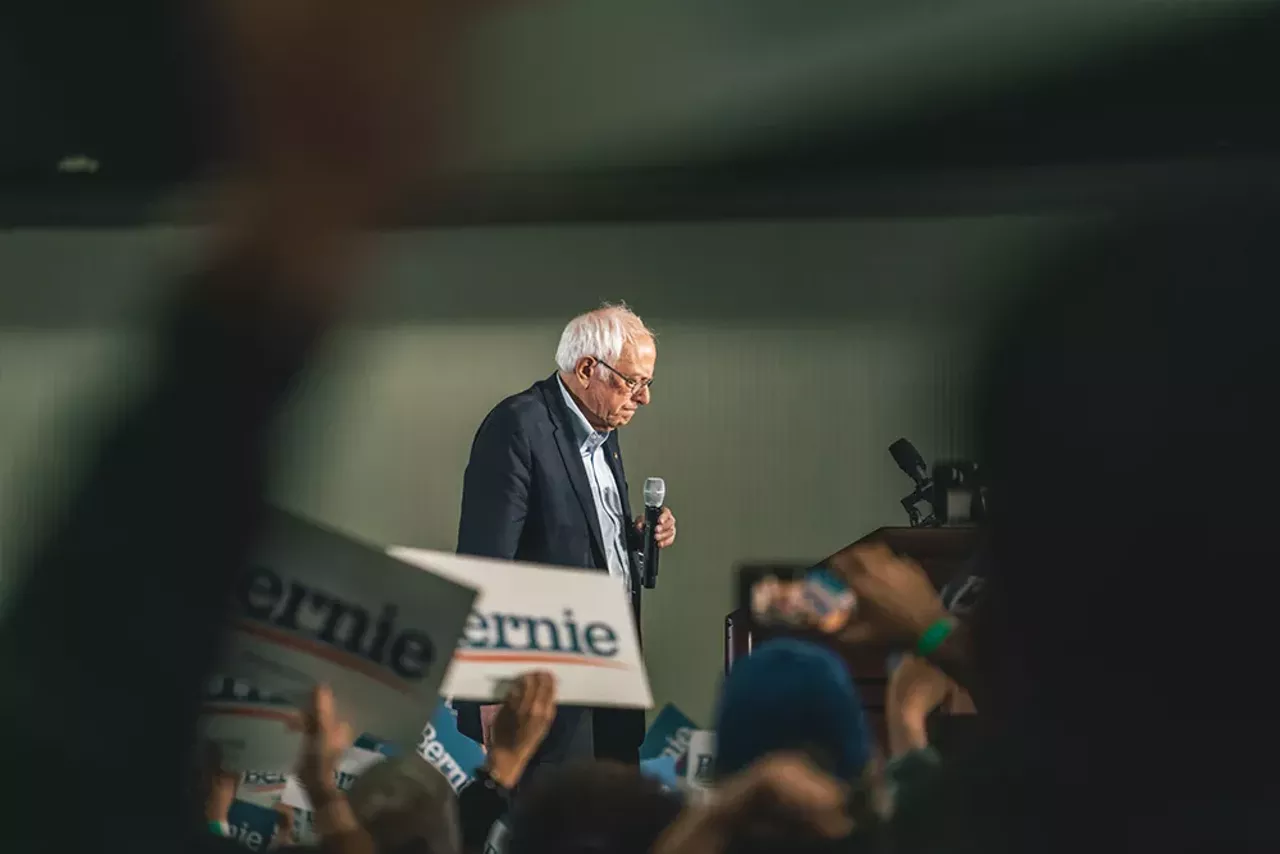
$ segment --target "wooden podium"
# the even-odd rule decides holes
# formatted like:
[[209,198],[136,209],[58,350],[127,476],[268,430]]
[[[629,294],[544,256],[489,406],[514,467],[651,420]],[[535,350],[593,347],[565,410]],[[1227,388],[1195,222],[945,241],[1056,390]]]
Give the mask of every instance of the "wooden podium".
[[[962,527],[936,528],[887,527],[876,530],[855,543],[881,541],[896,552],[910,557],[921,565],[939,589],[961,572],[977,550],[979,536],[976,528]],[[883,651],[868,650],[841,654],[849,666],[860,693],[870,721],[885,745],[885,698],[888,678],[887,663]],[[786,630],[754,626],[748,612],[738,608],[725,618],[724,659],[726,674],[736,661],[748,655],[754,647],[770,639],[789,635]],[[779,562],[744,563],[738,567],[738,583],[742,588],[767,575],[783,578],[797,577],[818,562]],[[739,589],[739,602],[744,600]]]

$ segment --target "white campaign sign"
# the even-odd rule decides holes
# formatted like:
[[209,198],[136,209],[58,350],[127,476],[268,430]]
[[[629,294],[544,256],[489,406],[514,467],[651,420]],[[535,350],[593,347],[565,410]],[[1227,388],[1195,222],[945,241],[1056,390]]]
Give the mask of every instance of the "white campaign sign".
[[454,698],[485,702],[499,699],[508,680],[533,669],[546,669],[557,676],[559,703],[646,709],[652,705],[652,695],[639,646],[633,611],[626,593],[617,580],[605,573],[458,555],[450,553],[395,547],[388,550],[392,556],[480,590],[461,637],[441,693]]
[[298,710],[315,684],[328,684],[333,690],[339,716],[359,732],[373,732],[388,741],[411,748],[438,703],[438,691],[477,593],[472,586],[393,558],[386,553],[278,510],[273,512],[256,560],[239,584],[231,607],[221,672],[253,687],[254,697],[207,697],[202,718],[203,734],[220,746],[228,770],[291,771],[296,761],[301,736]]
[[710,785],[714,775],[714,760],[716,748],[716,740],[714,731],[696,730],[691,736],[688,748],[686,770],[686,784],[691,788],[705,788]]
[[282,794],[286,788],[288,779],[287,775],[276,772],[263,773],[251,771],[246,771],[243,775],[236,792],[236,799],[262,807],[271,808],[280,801]]
[[[264,781],[267,776],[280,777],[280,787],[273,792],[277,799],[283,785],[283,773],[293,768],[296,763],[301,743],[302,719],[295,700],[261,691],[244,680],[218,675],[210,677],[205,687],[200,722],[203,737],[219,745],[222,751],[222,765],[228,770],[255,772],[255,779]],[[251,803],[271,805],[271,794],[265,791],[249,799]]]
[[[352,746],[339,763],[335,776],[338,787],[341,791],[348,791],[355,780],[370,766],[386,758],[384,754]],[[288,806],[310,812],[312,808],[306,791],[295,776],[290,775],[286,779],[286,783],[280,801]]]

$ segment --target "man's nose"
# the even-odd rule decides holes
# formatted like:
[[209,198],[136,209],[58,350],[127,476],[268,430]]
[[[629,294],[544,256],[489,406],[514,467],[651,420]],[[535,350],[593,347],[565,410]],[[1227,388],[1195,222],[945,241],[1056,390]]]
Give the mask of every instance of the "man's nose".
[[647,405],[650,401],[650,391],[649,386],[646,385],[641,387],[635,396],[636,401],[641,405]]

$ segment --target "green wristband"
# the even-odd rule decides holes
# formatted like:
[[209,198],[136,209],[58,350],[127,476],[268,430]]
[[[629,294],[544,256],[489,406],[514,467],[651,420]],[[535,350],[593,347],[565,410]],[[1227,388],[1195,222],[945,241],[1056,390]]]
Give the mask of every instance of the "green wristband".
[[229,836],[228,823],[221,821],[211,821],[208,822],[208,828],[213,834],[221,836]]
[[948,617],[940,619],[923,632],[916,645],[916,653],[922,657],[927,657],[933,654],[945,641],[953,631],[957,623],[954,618]]

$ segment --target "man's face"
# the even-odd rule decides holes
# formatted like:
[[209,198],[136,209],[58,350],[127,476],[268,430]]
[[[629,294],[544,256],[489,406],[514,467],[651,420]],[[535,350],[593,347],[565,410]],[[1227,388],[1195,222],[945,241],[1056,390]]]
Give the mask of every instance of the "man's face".
[[616,429],[629,423],[639,407],[650,402],[649,384],[653,379],[656,361],[656,349],[653,339],[646,337],[626,345],[615,363],[608,364],[592,359],[579,360],[576,372],[578,383],[577,395],[592,415],[597,429]]

